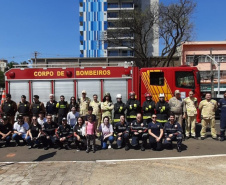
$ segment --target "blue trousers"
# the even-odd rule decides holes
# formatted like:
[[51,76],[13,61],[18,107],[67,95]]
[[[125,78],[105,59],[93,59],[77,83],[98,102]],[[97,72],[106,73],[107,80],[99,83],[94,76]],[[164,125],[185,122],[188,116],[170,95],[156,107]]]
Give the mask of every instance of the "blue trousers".
[[[8,136],[4,139],[3,140],[6,141],[6,144],[9,145],[11,138],[11,136]],[[1,134],[0,137],[1,141],[2,140],[2,136]]]
[[180,147],[181,147],[182,141],[182,134],[178,134],[177,136],[174,136],[169,139],[171,140],[168,140],[166,139],[170,137],[167,136],[165,137],[164,144],[172,144],[172,141],[177,141],[177,146]]
[[25,138],[26,134],[24,134],[18,135],[17,133],[13,134],[12,139],[16,141],[18,144],[20,139],[21,139],[25,141],[30,145],[31,141],[30,135],[29,137],[28,135],[26,139]]
[[[129,134],[128,133],[124,133],[120,136],[117,136],[117,146],[119,147],[123,146],[122,145],[124,141],[126,145],[127,144],[129,143]],[[120,140],[118,139],[121,138]]]
[[101,138],[101,143],[102,149],[107,149],[107,142],[108,140],[110,144],[112,144],[114,140],[114,136],[110,136],[107,138],[103,140],[103,135]]

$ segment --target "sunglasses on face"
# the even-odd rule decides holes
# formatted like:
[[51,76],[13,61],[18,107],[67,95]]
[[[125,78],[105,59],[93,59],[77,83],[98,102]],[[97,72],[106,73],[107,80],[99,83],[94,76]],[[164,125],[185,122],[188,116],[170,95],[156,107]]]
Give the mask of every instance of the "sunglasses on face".
[[156,119],[158,117],[153,117],[151,118]]

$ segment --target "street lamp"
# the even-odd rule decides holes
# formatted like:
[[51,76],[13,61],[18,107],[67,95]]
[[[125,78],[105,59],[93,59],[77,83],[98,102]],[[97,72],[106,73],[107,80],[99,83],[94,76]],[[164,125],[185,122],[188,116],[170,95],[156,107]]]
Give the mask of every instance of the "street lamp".
[[[198,65],[199,59],[199,57],[204,56],[206,56],[210,58],[211,60],[211,74],[210,72],[211,78],[211,85],[212,83],[211,88],[211,93],[213,96],[214,88],[213,79],[214,75],[213,77],[213,72],[212,61],[218,68],[218,92],[217,97],[220,97],[220,61],[217,62],[216,60],[209,55],[197,55],[199,56],[194,56],[194,60],[193,58],[194,62],[193,65]],[[221,60],[221,62],[225,59],[222,57]]]
[[217,97],[220,98],[220,63],[222,62],[223,62],[224,58],[222,56],[221,61],[221,62],[220,61],[216,64],[218,64],[218,92]]

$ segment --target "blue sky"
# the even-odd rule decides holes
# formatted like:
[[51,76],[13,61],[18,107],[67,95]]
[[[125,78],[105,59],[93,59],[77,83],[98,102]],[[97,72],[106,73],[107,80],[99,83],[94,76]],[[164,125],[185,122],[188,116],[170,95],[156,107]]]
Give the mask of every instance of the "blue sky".
[[[79,23],[78,0],[0,0],[0,8],[1,12],[0,21],[0,59],[5,59],[9,61],[21,62],[26,61],[30,58],[34,57],[34,51],[38,51],[40,53],[37,57],[79,57]],[[195,35],[194,40],[201,41],[221,41],[226,40],[226,26],[225,15],[226,0],[218,0],[214,1],[210,0],[196,0],[197,6],[193,18],[195,26]],[[159,0],[162,1],[169,1],[167,0]]]

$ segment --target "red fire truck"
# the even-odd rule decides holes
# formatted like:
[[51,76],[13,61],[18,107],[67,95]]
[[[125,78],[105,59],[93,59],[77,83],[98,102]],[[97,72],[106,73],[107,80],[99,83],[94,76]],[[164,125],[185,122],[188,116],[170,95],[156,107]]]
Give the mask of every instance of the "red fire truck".
[[40,96],[40,101],[46,103],[49,98],[49,94],[54,94],[57,101],[59,100],[60,95],[64,95],[68,102],[71,96],[80,97],[82,90],[86,90],[88,97],[92,98],[92,94],[97,94],[101,101],[105,92],[109,92],[111,94],[113,102],[116,102],[115,96],[119,93],[122,94],[123,102],[127,102],[129,91],[135,91],[138,99],[141,101],[141,106],[145,99],[144,94],[147,92],[151,93],[155,102],[159,101],[158,100],[159,93],[165,93],[166,101],[173,97],[176,89],[180,90],[182,98],[187,97],[190,90],[195,90],[195,95],[200,102],[201,98],[200,93],[199,73],[196,67],[180,66],[182,67],[172,67],[140,68],[126,64],[119,66],[85,67],[67,67],[21,68],[13,68],[5,73],[6,87],[6,93],[10,93],[14,101],[19,102],[21,95],[27,95],[27,100],[32,101],[32,96],[36,94]]

